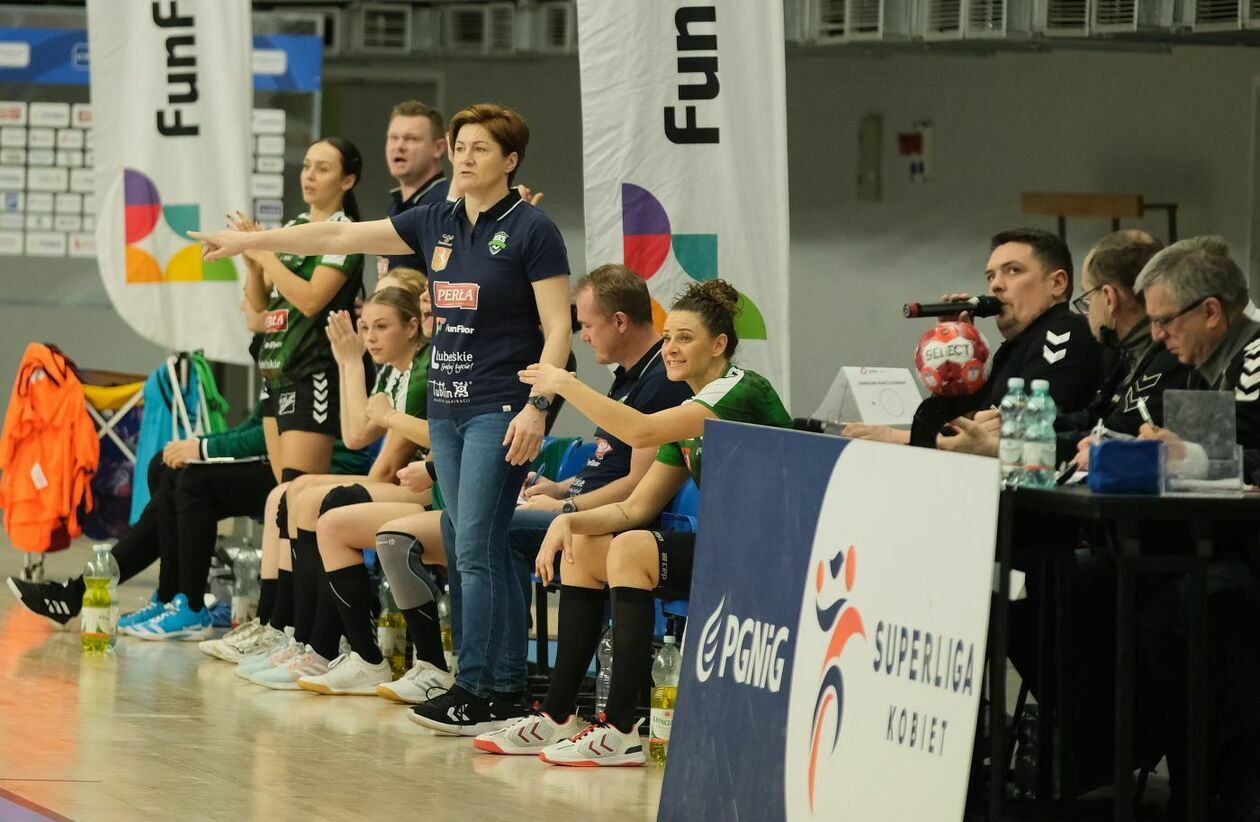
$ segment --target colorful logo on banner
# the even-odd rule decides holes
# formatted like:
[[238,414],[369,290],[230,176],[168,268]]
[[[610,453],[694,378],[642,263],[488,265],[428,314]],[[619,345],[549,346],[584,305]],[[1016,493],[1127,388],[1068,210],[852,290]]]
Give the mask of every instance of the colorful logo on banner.
[[[691,279],[700,282],[716,279],[719,275],[717,234],[672,234],[669,217],[660,201],[648,190],[638,185],[622,183],[622,223],[624,264],[648,282],[660,271],[671,251],[680,268]],[[736,331],[741,339],[767,340],[767,329],[760,309],[744,294],[740,292],[739,313],[736,319]],[[653,314],[658,328],[663,325],[665,309],[653,298]]]
[[[198,204],[179,204],[163,205],[157,187],[147,175],[128,167],[124,172],[125,235],[126,245],[126,283],[131,284],[146,284],[164,282],[234,281],[237,277],[234,263],[225,259],[207,263],[202,261],[200,243],[183,244],[173,254],[163,255],[159,249],[174,246],[187,240],[187,232],[200,230],[199,209]],[[154,236],[163,221],[167,229],[176,235],[174,240],[161,234]]]
[[[819,629],[830,636],[821,664],[822,672],[813,714],[808,764],[808,788],[810,809],[813,810],[816,772],[819,761],[823,731],[834,704],[834,724],[825,756],[834,752],[840,736],[844,707],[843,675],[840,665],[840,657],[849,640],[855,636],[865,637],[865,629],[858,609],[850,603],[847,595],[852,592],[856,571],[856,549],[851,545],[846,553],[838,551],[830,561],[820,560],[813,575],[813,590],[814,609]],[[843,570],[843,592],[837,592]],[[812,598],[807,588],[807,599]]]

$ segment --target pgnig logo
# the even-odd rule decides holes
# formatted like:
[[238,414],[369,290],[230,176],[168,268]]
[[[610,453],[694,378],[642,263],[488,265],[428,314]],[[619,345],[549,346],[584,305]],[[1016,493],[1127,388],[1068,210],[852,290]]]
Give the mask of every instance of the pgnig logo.
[[[818,666],[818,674],[809,736],[806,773],[809,808],[813,812],[819,763],[833,754],[839,741],[844,711],[844,686],[841,657],[850,640],[857,636],[865,638],[865,630],[859,610],[850,600],[856,577],[856,549],[850,545],[846,551],[837,550],[831,558],[820,558],[811,575],[811,592],[807,591],[806,610],[811,610],[821,633],[823,651]],[[795,678],[799,678],[801,687],[807,691],[811,666],[799,664],[804,661],[798,654]],[[787,753],[789,759],[807,754],[789,749]],[[802,614],[802,621],[809,619],[806,614]]]
[[696,675],[701,684],[712,678],[729,679],[736,683],[777,693],[781,686],[785,663],[783,653],[790,636],[789,628],[726,612],[724,596],[705,622],[701,634],[701,651],[696,657]]
[[[659,200],[644,187],[628,183],[622,183],[623,260],[625,265],[654,287],[652,279],[658,275],[672,252],[679,270],[692,280],[705,281],[719,278],[718,234],[673,234],[668,214]],[[767,330],[763,316],[758,307],[745,295],[740,293],[740,312],[736,318],[736,332],[741,339],[767,340]],[[651,306],[658,328],[664,323],[664,309],[654,296]],[[655,292],[667,300],[675,296],[667,289],[680,287],[677,283],[664,282],[667,293]]]
[[198,204],[177,204],[163,205],[157,188],[152,179],[141,171],[124,168],[124,216],[126,251],[126,283],[139,284],[179,281],[235,281],[237,277],[234,264],[228,258],[209,263],[202,261],[200,244],[188,242],[187,232],[201,229]]

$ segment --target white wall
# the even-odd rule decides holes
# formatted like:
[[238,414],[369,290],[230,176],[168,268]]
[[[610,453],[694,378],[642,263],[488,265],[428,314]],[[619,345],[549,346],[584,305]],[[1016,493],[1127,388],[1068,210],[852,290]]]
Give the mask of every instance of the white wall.
[[[937,55],[860,58],[824,50],[798,51],[788,56],[788,122],[792,239],[792,410],[799,415],[813,410],[840,364],[907,365],[923,323],[900,320],[900,304],[954,290],[980,290],[989,234],[1025,223],[1054,230],[1053,218],[1025,218],[1019,212],[1019,192],[1027,190],[1117,191],[1181,203],[1180,234],[1224,233],[1245,262],[1251,225],[1251,85],[1260,63],[1249,49],[1195,47],[1161,55],[1070,51],[985,58]],[[530,124],[533,139],[519,179],[547,192],[543,204],[563,231],[575,273],[586,269],[582,223],[580,97],[575,57],[497,62],[412,60],[398,66],[397,77],[441,75],[446,113],[472,102],[491,100],[518,108]],[[0,383],[7,391],[22,346],[30,339],[54,340],[86,365],[150,369],[158,353],[127,331],[109,309],[37,310],[3,305],[11,293],[8,285],[0,295]],[[866,113],[884,114],[884,200],[859,203],[854,194],[858,122]],[[932,182],[914,186],[895,152],[895,134],[920,118],[935,121]],[[8,259],[0,282],[33,281],[55,291],[56,280],[34,261]],[[1110,229],[1106,221],[1070,221],[1068,238],[1079,261],[1090,242]],[[608,381],[578,343],[582,374],[600,385]],[[567,410],[556,433],[584,433],[590,426]],[[385,172],[373,163],[379,147],[364,145],[368,174]],[[1163,216],[1156,214],[1142,226],[1163,235]],[[991,325],[985,330],[993,344],[1001,341]]]

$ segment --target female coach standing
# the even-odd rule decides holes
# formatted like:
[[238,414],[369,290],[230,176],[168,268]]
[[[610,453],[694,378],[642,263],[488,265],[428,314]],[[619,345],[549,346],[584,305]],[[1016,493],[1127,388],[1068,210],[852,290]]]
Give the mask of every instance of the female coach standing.
[[[339,433],[337,366],[324,330],[329,312],[353,309],[353,300],[362,287],[363,255],[277,254],[261,250],[245,252],[247,268],[246,296],[253,309],[265,312],[266,333],[257,361],[264,381],[263,420],[269,458],[278,481],[288,481],[303,473],[328,473],[334,442]],[[311,144],[304,158],[301,177],[302,196],[309,210],[289,222],[288,226],[348,224],[360,216],[353,191],[362,171],[362,156],[352,143],[340,137],[329,137]],[[254,225],[238,214],[232,221],[233,227],[260,234]]]
[[510,189],[528,144],[528,127],[516,112],[494,105],[480,103],[458,113],[450,123],[454,187],[464,195],[454,202],[420,206],[385,220],[357,223],[327,221],[262,232],[224,231],[196,237],[205,243],[207,260],[265,250],[307,255],[360,253],[399,254],[413,252],[429,262],[430,292],[436,323],[429,383],[430,449],[455,530],[454,556],[462,590],[462,635],[457,685],[445,694],[415,708],[414,721],[448,733],[476,736],[524,713],[522,682],[516,672],[502,671],[502,641],[526,630],[509,622],[524,618],[523,593],[511,567],[507,530],[527,466],[540,449],[551,396],[519,383],[517,372],[536,361],[564,367],[571,344],[567,257],[561,235],[551,220]]

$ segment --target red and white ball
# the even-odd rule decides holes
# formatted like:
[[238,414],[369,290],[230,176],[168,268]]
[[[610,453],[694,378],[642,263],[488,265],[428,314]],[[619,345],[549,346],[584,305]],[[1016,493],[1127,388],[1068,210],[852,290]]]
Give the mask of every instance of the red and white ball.
[[915,355],[915,367],[928,390],[933,394],[950,397],[972,394],[985,384],[990,351],[987,341],[975,325],[959,322],[938,323],[923,334],[918,342]]

